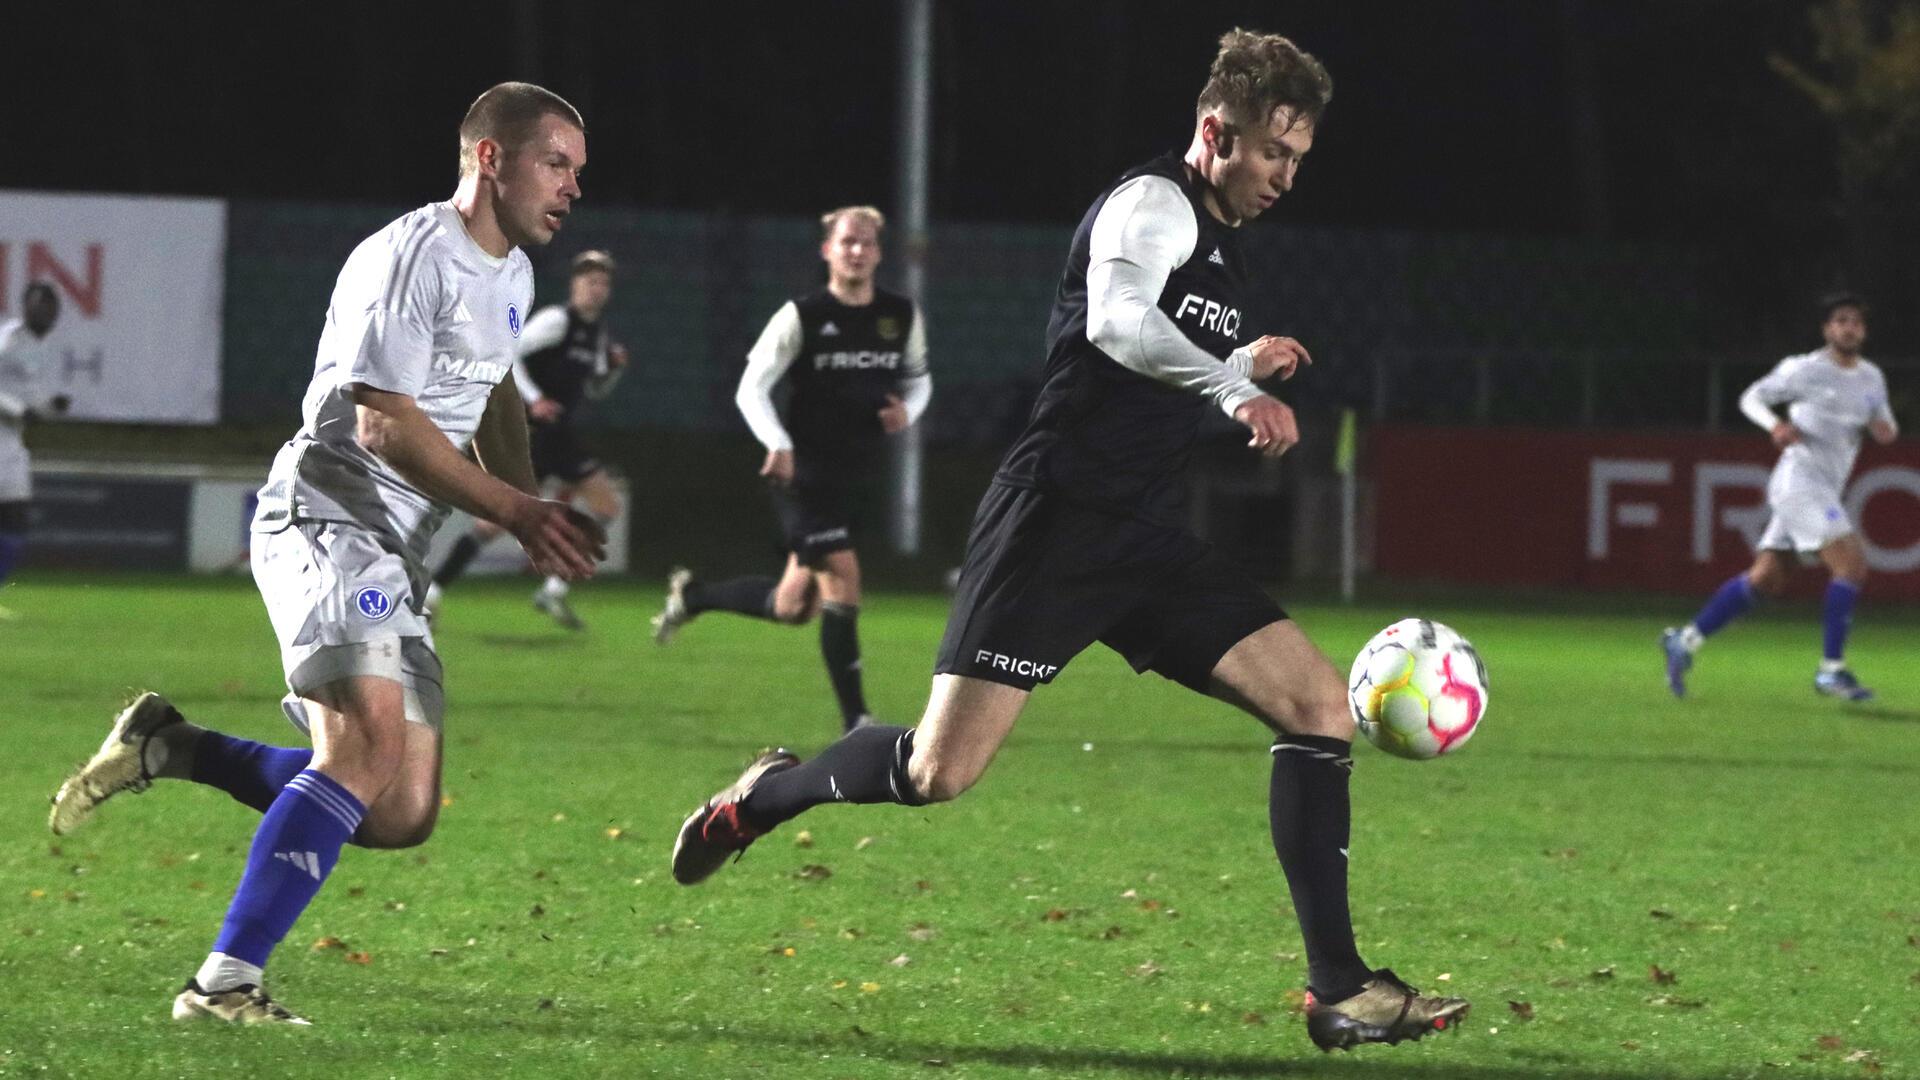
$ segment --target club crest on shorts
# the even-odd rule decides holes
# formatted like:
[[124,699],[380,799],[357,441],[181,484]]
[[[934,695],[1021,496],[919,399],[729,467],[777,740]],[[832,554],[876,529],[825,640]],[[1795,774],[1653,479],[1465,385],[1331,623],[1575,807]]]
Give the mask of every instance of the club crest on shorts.
[[515,339],[520,336],[522,325],[517,305],[509,303],[507,307],[507,323],[511,334]]
[[393,613],[393,602],[384,590],[374,586],[366,586],[353,593],[353,605],[360,614],[371,621],[377,622],[383,620]]

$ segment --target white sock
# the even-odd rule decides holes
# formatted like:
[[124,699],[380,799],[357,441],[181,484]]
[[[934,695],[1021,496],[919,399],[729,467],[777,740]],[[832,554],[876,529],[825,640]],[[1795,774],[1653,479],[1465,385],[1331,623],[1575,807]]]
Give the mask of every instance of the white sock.
[[1679,640],[1683,647],[1690,653],[1696,653],[1704,643],[1705,638],[1693,623],[1689,623],[1680,631]]
[[1823,658],[1818,669],[1821,674],[1831,674],[1846,670],[1844,659],[1827,659]]
[[549,576],[545,581],[541,590],[549,596],[558,597],[565,597],[569,591],[569,584],[558,576]]
[[264,977],[262,968],[219,952],[212,952],[203,963],[193,978],[203,991],[210,994],[232,989],[244,985],[262,986]]

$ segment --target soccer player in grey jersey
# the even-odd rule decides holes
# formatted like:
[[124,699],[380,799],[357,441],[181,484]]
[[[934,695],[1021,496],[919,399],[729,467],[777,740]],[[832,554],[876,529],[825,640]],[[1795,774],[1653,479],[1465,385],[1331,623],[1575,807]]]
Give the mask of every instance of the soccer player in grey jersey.
[[262,968],[334,867],[343,844],[398,849],[423,843],[434,828],[440,804],[442,673],[424,611],[427,543],[454,505],[515,535],[539,570],[577,579],[592,574],[605,538],[593,519],[536,494],[522,403],[510,376],[533,289],[530,265],[520,248],[549,242],[580,194],[577,177],[586,160],[584,124],[572,106],[547,90],[524,83],[503,83],[478,97],[460,127],[460,181],[452,199],[407,214],[356,247],[339,275],[326,316],[300,430],[274,461],[253,525],[252,565],[283,653],[286,717],[311,738],[313,750],[263,745],[194,726],[157,693],[144,693],[119,714],[98,753],[58,789],[49,823],[55,834],[67,833],[117,791],[144,791],[155,778],[185,779],[217,787],[263,813],[231,906],[210,954],[174,1001],[173,1016],[245,1023],[307,1023],[266,996]]
[[[22,292],[20,318],[0,322],[0,586],[4,585],[25,550],[31,494],[31,460],[23,439],[27,423],[47,415],[63,414],[69,405],[67,395],[47,392],[46,377],[52,358],[49,337],[59,318],[59,300],[51,285],[35,280]],[[0,621],[14,617],[8,609],[0,606]]]
[[[1723,584],[1691,622],[1661,635],[1669,688],[1676,697],[1685,695],[1685,678],[1706,639],[1749,610],[1760,596],[1779,596],[1787,586],[1794,556],[1824,563],[1832,576],[1823,603],[1823,653],[1812,685],[1817,694],[1860,702],[1874,696],[1845,665],[1844,650],[1855,603],[1868,575],[1865,552],[1841,499],[1864,433],[1887,445],[1899,435],[1882,370],[1860,354],[1867,334],[1866,304],[1855,294],[1838,293],[1822,300],[1824,348],[1783,359],[1769,374],[1747,388],[1740,400],[1742,410],[1782,451],[1768,483],[1767,500],[1771,514],[1751,567]],[[1782,404],[1789,408],[1784,418],[1773,411]]]
[[1292,338],[1254,335],[1240,324],[1248,289],[1239,229],[1289,191],[1332,91],[1325,68],[1282,36],[1237,30],[1225,35],[1198,105],[1189,146],[1129,170],[1092,204],[1073,237],[1048,328],[1049,351],[1038,402],[976,513],[929,703],[918,728],[873,725],[857,728],[804,764],[786,751],[770,751],[684,821],[671,857],[675,880],[691,885],[712,874],[757,837],[816,806],[834,802],[918,805],[957,798],[980,779],[1036,689],[1097,640],[1122,654],[1137,671],[1152,671],[1248,712],[1274,734],[1268,808],[1274,847],[1288,883],[1308,958],[1308,1035],[1323,1050],[1415,1038],[1453,1025],[1468,1008],[1465,1000],[1426,995],[1361,958],[1351,924],[1347,887],[1353,722],[1342,677],[1270,596],[1184,527],[1177,491],[1206,410],[1215,407],[1249,430],[1251,448],[1276,457],[1299,440],[1293,412],[1254,381],[1289,375],[1309,357]]

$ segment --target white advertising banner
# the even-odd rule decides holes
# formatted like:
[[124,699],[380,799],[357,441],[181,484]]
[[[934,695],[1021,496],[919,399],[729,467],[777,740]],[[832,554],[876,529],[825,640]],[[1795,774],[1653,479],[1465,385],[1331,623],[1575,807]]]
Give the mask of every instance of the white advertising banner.
[[53,286],[61,305],[59,322],[48,337],[50,360],[38,377],[49,392],[69,395],[74,419],[170,423],[213,423],[218,421],[226,243],[226,205],[220,200],[62,194],[0,190],[0,320],[18,317],[23,288],[38,280]]

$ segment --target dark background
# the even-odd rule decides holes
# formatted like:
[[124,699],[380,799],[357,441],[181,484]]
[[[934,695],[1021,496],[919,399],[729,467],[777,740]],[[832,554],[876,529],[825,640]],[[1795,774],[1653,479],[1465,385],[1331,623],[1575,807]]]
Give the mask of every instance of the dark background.
[[[1833,284],[1895,292],[1910,279],[1890,268],[1905,256],[1847,245],[1833,128],[1766,63],[1773,52],[1820,70],[1804,0],[1383,0],[1336,2],[944,0],[935,11],[933,216],[941,221],[1071,222],[1118,168],[1187,140],[1193,102],[1220,32],[1237,24],[1286,32],[1330,66],[1336,99],[1281,220],[1362,228],[1580,235],[1681,241],[1713,247],[1768,302],[1806,299]],[[457,120],[478,91],[502,78],[531,78],[572,98],[590,122],[587,202],[759,214],[807,214],[856,200],[893,205],[899,14],[887,0],[683,5],[603,0],[480,0],[464,3],[14,5],[8,14],[9,62],[1,71],[0,187],[414,203],[452,190]],[[1860,231],[1905,244],[1920,186],[1909,169],[1869,193],[1890,218]],[[1909,322],[1896,316],[1878,344],[1920,353]],[[1883,308],[1911,307],[1912,296],[1882,296]],[[1897,0],[1865,0],[1883,13]]]

